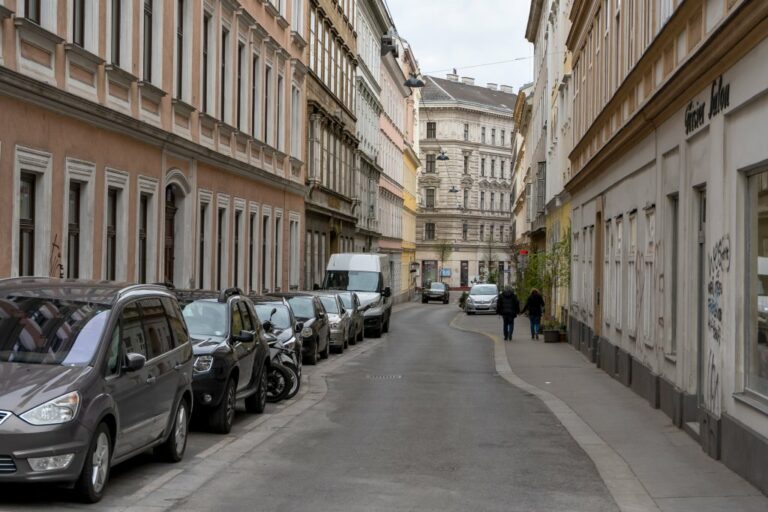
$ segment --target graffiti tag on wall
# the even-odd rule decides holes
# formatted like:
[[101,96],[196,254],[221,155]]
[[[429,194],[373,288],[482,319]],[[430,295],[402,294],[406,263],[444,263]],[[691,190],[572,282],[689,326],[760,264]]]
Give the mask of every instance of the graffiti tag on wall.
[[725,235],[717,242],[713,246],[708,258],[707,313],[707,326],[710,334],[707,345],[707,358],[704,395],[711,411],[716,415],[720,415],[720,396],[721,392],[719,371],[721,354],[720,347],[723,335],[723,295],[725,276],[729,271],[731,259],[730,250],[730,240],[729,235]]

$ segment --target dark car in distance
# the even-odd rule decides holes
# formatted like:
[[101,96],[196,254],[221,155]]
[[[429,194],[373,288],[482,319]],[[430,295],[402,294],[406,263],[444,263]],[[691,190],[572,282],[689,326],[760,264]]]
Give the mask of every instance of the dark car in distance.
[[129,285],[117,283],[45,278],[15,278],[0,281],[0,463],[0,482],[52,482],[72,484],[83,501],[96,502],[103,496],[112,466],[154,447],[169,461],[180,461],[185,452],[192,401],[192,347],[177,299],[164,287],[153,285]]
[[238,288],[231,288],[220,292],[175,290],[176,295],[183,306],[184,318],[189,328],[195,357],[192,388],[194,392],[196,418],[206,419],[211,430],[218,433],[230,433],[234,419],[236,402],[243,398],[247,412],[263,413],[266,403],[266,368],[269,357],[269,351],[260,322],[249,299]]
[[427,303],[432,300],[439,300],[445,304],[449,304],[449,298],[450,294],[448,286],[441,282],[433,282],[422,289],[422,303]]
[[302,343],[302,352],[305,364],[315,365],[320,357],[324,359],[329,356],[330,344],[330,328],[327,314],[318,296],[307,292],[275,292],[268,295],[285,298],[290,306],[297,321],[302,323],[301,337]]

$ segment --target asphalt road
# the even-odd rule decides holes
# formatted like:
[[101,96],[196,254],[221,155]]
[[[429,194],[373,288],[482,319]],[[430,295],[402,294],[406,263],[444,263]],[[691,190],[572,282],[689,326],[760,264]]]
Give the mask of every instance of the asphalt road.
[[72,503],[66,491],[36,486],[0,487],[0,510],[86,509],[90,510],[277,511],[609,511],[618,510],[589,458],[539,399],[506,383],[494,370],[492,343],[484,336],[455,330],[448,325],[459,311],[455,305],[430,304],[408,306],[393,316],[390,334],[379,340],[367,340],[350,351],[306,370],[304,390],[294,401],[270,407],[264,416],[238,415],[231,436],[193,433],[185,460],[175,465],[157,463],[149,455],[114,468],[107,496],[99,505],[88,507]]

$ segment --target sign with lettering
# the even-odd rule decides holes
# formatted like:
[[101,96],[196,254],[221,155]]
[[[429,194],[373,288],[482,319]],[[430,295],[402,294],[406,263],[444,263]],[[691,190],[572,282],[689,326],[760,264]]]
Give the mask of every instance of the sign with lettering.
[[723,78],[721,74],[711,85],[709,97],[709,108],[707,108],[707,99],[699,100],[693,100],[686,106],[684,120],[686,135],[692,133],[705,125],[715,116],[721,113],[729,107],[730,91],[730,83],[723,84]]

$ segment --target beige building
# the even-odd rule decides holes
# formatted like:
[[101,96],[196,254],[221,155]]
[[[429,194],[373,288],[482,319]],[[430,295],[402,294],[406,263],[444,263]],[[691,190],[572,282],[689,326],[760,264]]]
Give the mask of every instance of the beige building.
[[318,0],[310,2],[308,12],[309,36],[309,68],[307,93],[308,135],[307,161],[308,165],[306,201],[305,279],[308,286],[322,285],[326,264],[332,253],[352,252],[358,219],[355,211],[358,201],[355,171],[358,145],[355,108],[357,64],[357,35],[355,29],[357,17],[357,3],[353,1]]
[[512,282],[512,270],[508,248],[513,233],[511,229],[513,186],[514,110],[517,99],[511,88],[490,83],[485,87],[475,85],[473,79],[452,74],[445,79],[427,76],[419,110],[421,170],[418,177],[420,204],[417,220],[417,259],[421,266],[419,286],[441,279],[452,287],[467,287],[477,280],[495,280],[500,283]]
[[573,53],[573,126],[572,175],[565,188],[572,196],[573,225],[570,341],[610,373],[664,412],[703,446],[704,450],[768,493],[768,331],[766,324],[768,299],[768,145],[764,142],[768,126],[768,1],[727,0],[649,1],[575,0],[570,15],[572,26],[566,44]]
[[41,2],[4,0],[0,6],[0,107],[0,210],[2,237],[9,242],[0,246],[0,276],[43,275],[146,282],[167,280],[179,287],[220,288],[233,285],[258,291],[293,288],[301,286],[304,172],[301,134],[304,123],[303,0],[272,2],[129,0],[81,2],[50,0]]

